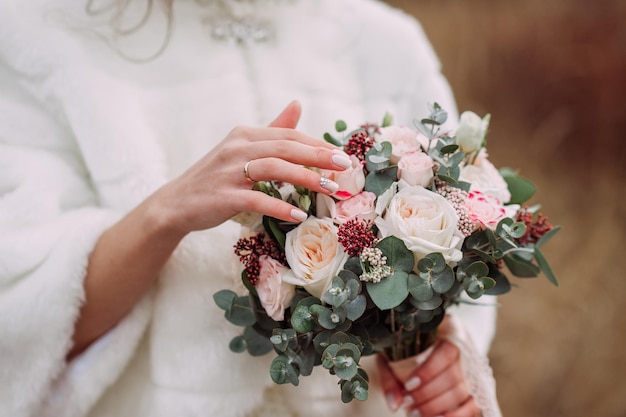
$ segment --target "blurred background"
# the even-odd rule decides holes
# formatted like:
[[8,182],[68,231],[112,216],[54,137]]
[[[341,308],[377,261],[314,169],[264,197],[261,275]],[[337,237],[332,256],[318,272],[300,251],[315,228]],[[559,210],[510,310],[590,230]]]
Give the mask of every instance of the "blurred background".
[[516,280],[517,288],[501,297],[498,327],[490,358],[498,384],[498,395],[504,417],[626,417],[626,313],[623,308],[626,295],[626,197],[626,105],[626,0],[388,0],[392,4],[418,17],[442,61],[443,69],[456,95],[460,109],[492,114],[488,145],[490,158],[497,166],[510,165],[539,187],[531,203],[540,203],[553,224],[563,224],[563,229],[544,249],[561,284],[557,289],[544,278]]

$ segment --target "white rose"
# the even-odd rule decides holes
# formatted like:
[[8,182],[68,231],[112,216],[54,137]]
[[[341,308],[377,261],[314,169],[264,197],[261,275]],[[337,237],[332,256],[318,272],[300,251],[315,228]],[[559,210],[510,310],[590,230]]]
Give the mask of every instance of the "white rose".
[[511,196],[506,182],[496,168],[487,158],[486,153],[482,152],[473,164],[461,167],[460,180],[471,183],[470,191],[479,191],[483,193],[494,197],[500,200],[500,202],[505,204],[510,201]]
[[291,270],[283,277],[283,281],[302,287],[313,296],[320,298],[330,285],[333,277],[340,271],[347,260],[348,256],[338,241],[337,228],[330,219],[310,217],[295,228],[286,234],[285,255]]
[[456,143],[465,154],[478,150],[483,146],[490,120],[490,115],[488,114],[482,119],[476,114],[470,111],[465,111],[460,117],[459,126],[456,132]]
[[465,236],[457,229],[458,216],[451,204],[443,197],[420,186],[411,186],[400,189],[392,198],[382,217],[377,218],[375,222],[379,229],[382,237],[393,235],[403,240],[408,249],[412,251],[418,260],[433,252],[441,252],[447,263],[454,264],[462,259],[461,247]]
[[284,319],[284,311],[291,303],[295,294],[295,286],[289,283],[283,282],[282,277],[290,270],[279,262],[263,254],[259,259],[260,269],[258,281],[255,286],[261,304],[267,313],[273,320],[280,321]]
[[398,177],[411,185],[418,185],[426,187],[430,184],[433,178],[433,168],[434,162],[426,153],[419,151],[404,154],[398,162]]
[[390,126],[380,129],[380,133],[376,140],[379,142],[390,142],[392,145],[392,153],[390,157],[390,162],[393,164],[397,164],[400,158],[405,154],[411,152],[415,152],[420,150],[420,145],[424,145],[426,149],[428,146],[428,140],[418,132],[410,128],[402,126]]

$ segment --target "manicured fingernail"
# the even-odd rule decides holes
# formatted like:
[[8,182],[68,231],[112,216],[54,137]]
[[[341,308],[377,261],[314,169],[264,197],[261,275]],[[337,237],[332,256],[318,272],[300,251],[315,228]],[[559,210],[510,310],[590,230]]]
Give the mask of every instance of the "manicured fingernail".
[[421,413],[416,409],[415,409],[408,412],[407,417],[421,417]]
[[402,405],[405,407],[407,407],[413,405],[415,401],[414,400],[412,396],[408,395],[404,397]]
[[405,382],[405,389],[408,391],[412,391],[419,387],[421,383],[421,379],[419,377],[415,376]]
[[292,218],[300,222],[301,222],[305,221],[308,217],[307,213],[304,212],[304,211],[297,209],[292,209],[290,214]]
[[331,158],[332,162],[336,165],[338,166],[346,169],[351,167],[352,166],[352,162],[351,160],[346,154],[342,153],[335,153]]
[[395,395],[391,394],[391,393],[386,395],[386,399],[388,406],[391,410],[395,412],[398,408],[398,405],[395,396]]
[[339,185],[333,181],[327,178],[322,176],[320,179],[320,186],[325,189],[332,193],[334,193],[338,191],[339,187]]

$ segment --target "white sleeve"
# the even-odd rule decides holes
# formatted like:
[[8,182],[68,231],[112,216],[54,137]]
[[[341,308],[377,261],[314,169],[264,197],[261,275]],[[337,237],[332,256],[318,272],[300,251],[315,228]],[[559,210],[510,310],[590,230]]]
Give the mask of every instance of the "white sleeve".
[[[52,384],[65,385],[64,402],[76,412],[62,415],[78,415],[92,404],[123,368],[143,332],[148,315],[148,309],[140,307],[105,337],[68,365],[64,358],[71,347],[74,324],[84,299],[83,283],[89,256],[101,234],[121,217],[121,212],[99,207],[79,152],[66,128],[46,112],[40,103],[19,87],[19,78],[8,68],[0,65],[0,335],[0,416],[22,417],[43,415],[42,402],[61,400]],[[88,385],[76,375],[91,373]]]

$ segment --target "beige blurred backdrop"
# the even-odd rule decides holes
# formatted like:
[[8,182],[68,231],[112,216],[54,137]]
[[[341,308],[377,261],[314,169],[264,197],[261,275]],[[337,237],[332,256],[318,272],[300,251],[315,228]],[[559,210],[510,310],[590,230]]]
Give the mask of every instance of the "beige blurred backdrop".
[[518,287],[501,297],[497,333],[490,358],[498,384],[498,394],[504,417],[626,417],[626,313],[624,309],[626,294],[626,199],[626,33],[626,0],[387,0],[391,4],[414,14],[421,22],[442,61],[443,69],[455,92],[460,109],[493,114],[487,149],[496,166],[509,165],[540,187],[532,202],[540,202],[552,222],[565,228],[544,248],[561,283],[557,289],[544,278],[514,280]]

